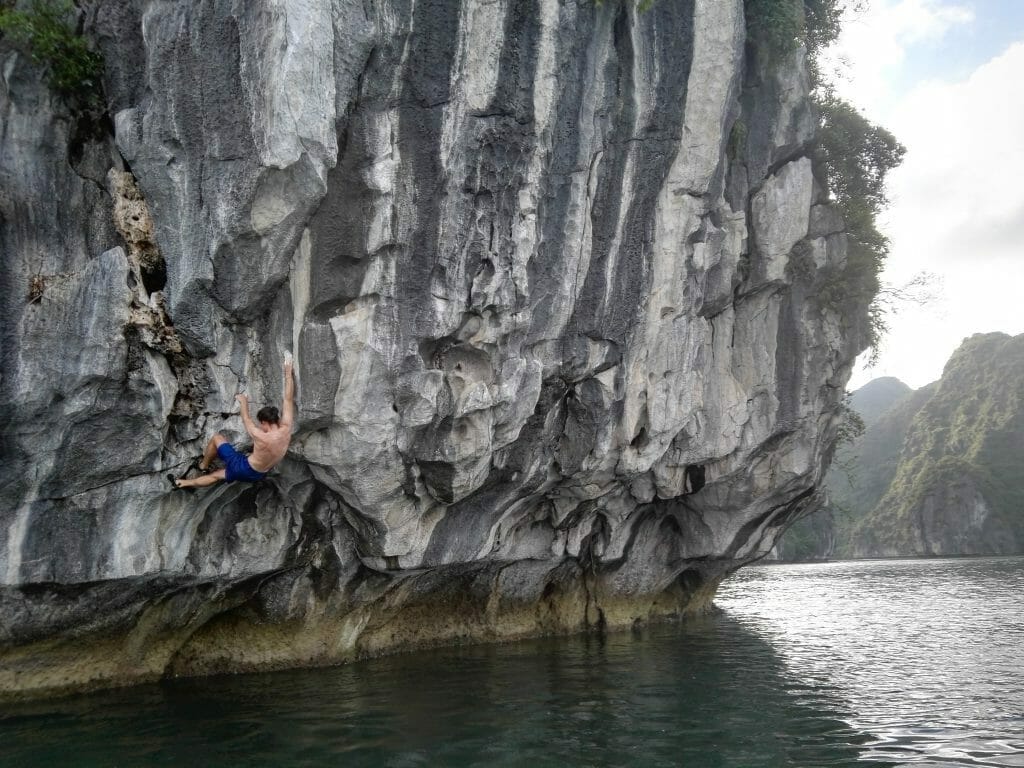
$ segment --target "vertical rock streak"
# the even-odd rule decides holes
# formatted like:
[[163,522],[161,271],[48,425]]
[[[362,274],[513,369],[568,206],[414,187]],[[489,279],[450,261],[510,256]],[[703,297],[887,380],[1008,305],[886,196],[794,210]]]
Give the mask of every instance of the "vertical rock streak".
[[[332,662],[420,642],[568,631],[702,609],[725,573],[767,552],[785,523],[810,508],[835,432],[839,394],[863,340],[861,319],[819,303],[815,290],[845,259],[845,235],[814,225],[830,217],[804,151],[813,134],[802,55],[767,67],[746,55],[741,0],[658,3],[642,14],[630,3],[591,4],[553,0],[419,0],[173,4],[98,2],[87,22],[106,53],[114,134],[88,143],[77,163],[64,157],[69,124],[20,53],[3,48],[1,172],[13,182],[0,198],[3,304],[1,579],[0,689],[42,691],[181,673]],[[299,382],[299,429],[287,460],[259,486],[223,486],[193,495],[167,492],[164,473],[181,470],[213,429],[243,435],[232,398],[243,387],[255,401],[277,399],[283,352],[294,349]],[[101,191],[109,169],[153,220],[144,238],[126,224],[125,204]],[[127,655],[123,672],[107,662],[110,653]],[[93,639],[61,644],[67,632]]]

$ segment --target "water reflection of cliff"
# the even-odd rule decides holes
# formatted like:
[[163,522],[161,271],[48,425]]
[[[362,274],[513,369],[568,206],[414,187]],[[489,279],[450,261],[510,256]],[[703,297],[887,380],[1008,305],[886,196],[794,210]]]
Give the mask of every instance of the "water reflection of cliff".
[[770,645],[726,615],[721,614],[677,626],[662,626],[632,634],[540,640],[514,644],[443,649],[381,659],[330,669],[184,681],[21,707],[0,722],[0,762],[26,766],[62,764],[73,750],[75,765],[145,764],[268,765],[342,764],[350,766],[463,765],[712,766],[852,766],[868,737],[847,726],[847,713],[833,690],[791,678]]

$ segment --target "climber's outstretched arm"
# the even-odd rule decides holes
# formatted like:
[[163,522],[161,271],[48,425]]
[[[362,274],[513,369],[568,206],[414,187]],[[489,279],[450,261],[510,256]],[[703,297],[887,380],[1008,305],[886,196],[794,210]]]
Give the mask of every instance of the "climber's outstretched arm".
[[284,364],[284,386],[283,403],[281,425],[290,429],[292,427],[294,419],[294,386],[293,364],[289,355]]
[[248,402],[248,397],[244,394],[237,394],[236,399],[240,404],[240,414],[245,428],[250,435],[255,438],[261,431],[254,423],[249,413]]

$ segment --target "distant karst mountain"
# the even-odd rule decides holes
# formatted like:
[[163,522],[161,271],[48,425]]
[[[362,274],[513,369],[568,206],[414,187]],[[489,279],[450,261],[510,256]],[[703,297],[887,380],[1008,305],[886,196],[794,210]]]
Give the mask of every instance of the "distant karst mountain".
[[873,424],[895,404],[912,393],[913,389],[895,377],[882,377],[873,380],[851,394],[850,402],[851,406],[863,419],[865,426]]
[[966,339],[947,364],[940,380],[915,391],[891,377],[874,380],[852,394],[850,404],[865,422],[864,434],[839,450],[825,482],[831,498],[831,506],[794,526],[781,541],[776,554],[785,559],[966,554],[1011,554],[1024,550],[1024,335],[978,334]]

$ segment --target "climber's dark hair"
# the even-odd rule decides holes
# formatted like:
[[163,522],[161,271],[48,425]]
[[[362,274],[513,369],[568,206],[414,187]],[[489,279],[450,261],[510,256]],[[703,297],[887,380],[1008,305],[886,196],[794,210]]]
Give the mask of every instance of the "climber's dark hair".
[[271,406],[266,406],[259,410],[256,416],[258,422],[266,422],[274,425],[278,425],[280,419],[280,415],[277,407]]

